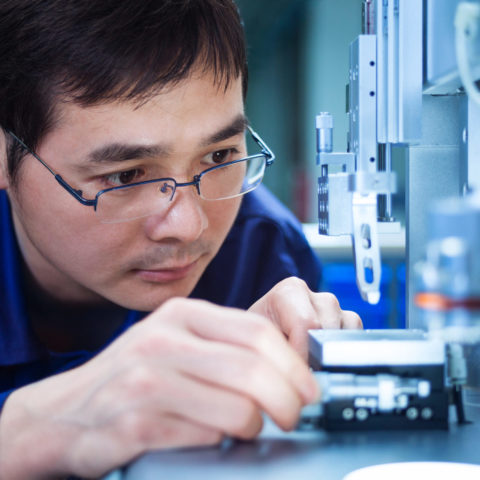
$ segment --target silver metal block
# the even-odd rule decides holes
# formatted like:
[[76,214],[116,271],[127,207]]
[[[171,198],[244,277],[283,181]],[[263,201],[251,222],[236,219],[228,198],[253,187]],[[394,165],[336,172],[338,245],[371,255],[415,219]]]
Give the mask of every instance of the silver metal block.
[[394,172],[387,172],[380,171],[372,173],[368,173],[362,171],[349,176],[349,191],[365,194],[376,192],[377,194],[384,193],[395,193],[396,189],[396,176]]
[[323,366],[347,367],[362,366],[360,367],[387,365],[392,366],[415,365],[441,365],[445,363],[446,355],[444,342],[430,340],[424,331],[418,330],[362,330],[358,331],[346,330],[309,330],[309,352]]
[[351,234],[352,230],[352,195],[348,187],[349,183],[348,178],[349,174],[344,173],[330,175],[319,178],[319,233],[327,235],[336,235]]

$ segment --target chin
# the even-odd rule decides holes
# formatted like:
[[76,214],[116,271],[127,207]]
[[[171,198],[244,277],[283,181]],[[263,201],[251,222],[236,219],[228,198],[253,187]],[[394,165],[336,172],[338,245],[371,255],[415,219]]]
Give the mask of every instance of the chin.
[[128,294],[119,295],[112,299],[113,302],[127,309],[145,312],[152,312],[168,300],[175,297],[188,297],[193,290],[197,282],[197,281],[186,284],[153,286],[149,286],[139,289],[129,289]]

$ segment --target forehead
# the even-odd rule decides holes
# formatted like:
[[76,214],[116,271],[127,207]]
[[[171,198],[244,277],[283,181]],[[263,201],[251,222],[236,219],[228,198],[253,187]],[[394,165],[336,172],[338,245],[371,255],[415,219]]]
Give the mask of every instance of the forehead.
[[237,78],[226,86],[216,83],[212,74],[191,77],[165,89],[142,102],[118,101],[92,106],[83,107],[71,101],[61,101],[57,107],[57,123],[38,148],[38,153],[51,159],[51,155],[72,157],[72,151],[77,156],[87,155],[91,148],[97,148],[106,141],[113,142],[153,143],[166,142],[173,144],[195,144],[210,134],[220,129],[244,112],[241,78]]

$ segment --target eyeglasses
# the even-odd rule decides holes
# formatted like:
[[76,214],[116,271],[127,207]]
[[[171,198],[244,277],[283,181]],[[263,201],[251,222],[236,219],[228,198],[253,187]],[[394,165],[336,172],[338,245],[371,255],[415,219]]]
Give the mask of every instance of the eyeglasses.
[[118,223],[137,219],[166,211],[169,203],[173,198],[178,187],[194,186],[199,196],[205,200],[222,200],[241,196],[255,189],[262,181],[266,167],[270,166],[274,162],[275,156],[258,134],[251,127],[246,128],[260,149],[259,153],[211,167],[194,176],[191,182],[178,183],[174,178],[156,178],[109,188],[99,191],[93,199],[84,198],[82,191],[74,188],[68,183],[20,139],[13,132],[6,130],[26,151],[37,159],[55,178],[60,185],[78,201],[83,205],[93,207],[96,214],[102,223]]

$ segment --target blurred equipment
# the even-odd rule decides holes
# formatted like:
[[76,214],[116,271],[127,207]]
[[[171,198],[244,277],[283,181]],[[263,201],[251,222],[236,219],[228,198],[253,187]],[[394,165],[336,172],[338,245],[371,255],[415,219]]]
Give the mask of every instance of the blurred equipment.
[[364,34],[359,36],[350,46],[349,84],[347,90],[347,110],[349,119],[348,152],[334,154],[331,140],[333,124],[332,116],[324,111],[316,117],[317,145],[317,165],[321,166],[318,182],[319,234],[336,235],[348,234],[352,236],[358,288],[363,299],[373,304],[379,303],[380,295],[380,252],[378,240],[378,230],[391,232],[399,230],[400,226],[392,217],[391,194],[395,192],[396,184],[395,175],[391,168],[392,145],[419,142],[421,132],[422,84],[422,24],[423,4],[416,0],[364,1]]
[[357,283],[363,299],[373,304],[379,301],[381,265],[378,236],[398,226],[391,216],[391,195],[395,190],[395,178],[391,168],[392,148],[401,149],[405,157],[406,177],[407,327],[416,330],[383,332],[381,338],[369,332],[360,332],[354,337],[344,333],[312,332],[310,348],[311,362],[326,393],[320,412],[324,426],[335,429],[354,428],[444,428],[448,423],[448,403],[456,404],[458,421],[464,422],[463,403],[480,406],[480,137],[480,0],[363,0],[363,33],[350,45],[350,70],[347,100],[349,127],[347,152],[334,152],[332,142],[333,118],[324,111],[316,117],[317,146],[319,233],[327,235],[350,234],[353,241]]

